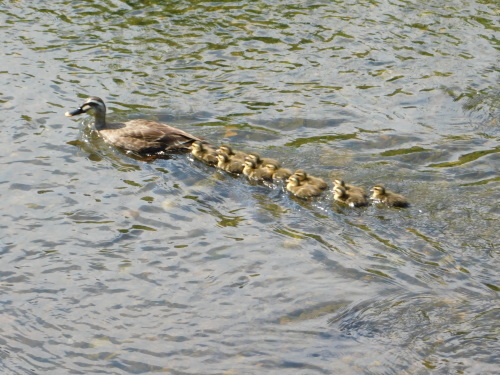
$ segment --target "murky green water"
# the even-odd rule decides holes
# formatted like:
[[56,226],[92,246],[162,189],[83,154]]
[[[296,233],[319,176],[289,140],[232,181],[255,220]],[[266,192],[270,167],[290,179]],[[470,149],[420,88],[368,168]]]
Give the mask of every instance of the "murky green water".
[[[490,1],[126,1],[19,1],[0,1],[1,65],[0,70],[1,208],[0,287],[1,291],[0,366],[2,374],[119,374],[123,373],[220,374],[419,374],[435,373],[492,374],[498,370],[498,278],[499,150],[498,2]],[[407,196],[413,205],[405,211],[373,206],[355,210],[333,204],[329,195],[308,203],[292,198],[279,187],[272,188],[223,174],[184,155],[148,162],[134,159],[100,142],[89,130],[90,119],[67,119],[63,114],[91,94],[103,97],[114,119],[149,118],[163,121],[216,143],[226,142],[279,159],[289,168],[303,168],[326,179],[338,176],[367,187],[379,181]]]

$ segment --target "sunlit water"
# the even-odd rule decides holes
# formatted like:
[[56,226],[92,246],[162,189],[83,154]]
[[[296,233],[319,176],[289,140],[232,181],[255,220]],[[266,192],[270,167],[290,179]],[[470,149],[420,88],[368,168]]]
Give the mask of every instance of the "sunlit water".
[[[0,1],[2,52],[0,72],[1,142],[1,283],[0,368],[2,374],[136,374],[153,372],[179,374],[360,374],[494,373],[498,368],[498,202],[499,168],[498,3],[491,1],[175,1],[109,1]],[[408,197],[412,206],[405,210],[375,206],[355,210],[333,203],[330,194],[305,202],[285,194],[282,186],[265,186],[223,173],[183,155],[147,162],[126,155],[101,142],[91,130],[91,118],[64,118],[64,111],[78,107],[88,95],[99,95],[107,102],[112,119],[147,118],[164,121],[218,144],[225,141],[239,148],[279,159],[289,169],[303,168],[329,181],[336,176],[367,188],[380,182]]]

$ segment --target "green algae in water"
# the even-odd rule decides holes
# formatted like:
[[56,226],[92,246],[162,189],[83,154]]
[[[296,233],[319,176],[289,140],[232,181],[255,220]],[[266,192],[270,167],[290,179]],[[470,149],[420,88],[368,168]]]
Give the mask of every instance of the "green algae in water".
[[497,149],[490,150],[478,151],[470,153],[460,156],[458,160],[453,162],[446,162],[442,163],[430,164],[429,167],[434,167],[438,168],[447,167],[453,167],[462,165],[476,160],[486,155],[499,152],[500,148],[495,148]]
[[390,150],[386,151],[380,153],[381,156],[391,156],[408,154],[418,152],[434,151],[430,149],[425,149],[421,147],[415,146],[414,147],[403,149]]

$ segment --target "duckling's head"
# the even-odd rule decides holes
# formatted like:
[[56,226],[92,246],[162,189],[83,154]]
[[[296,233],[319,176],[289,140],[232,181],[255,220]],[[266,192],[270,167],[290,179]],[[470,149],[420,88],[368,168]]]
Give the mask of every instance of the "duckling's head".
[[217,155],[217,157],[218,161],[222,163],[225,163],[229,161],[229,156],[225,153],[222,152]]
[[265,166],[266,169],[272,172],[275,172],[279,167],[280,166],[276,163],[272,162],[268,162]]
[[253,160],[245,159],[244,163],[243,164],[245,168],[255,169],[257,168],[257,164]]
[[385,191],[385,186],[381,184],[378,184],[374,185],[370,191],[372,191],[374,196],[380,196],[385,194],[386,190]]
[[344,187],[337,185],[333,188],[334,195],[337,197],[343,197],[346,193],[346,191]]
[[334,181],[333,182],[335,187],[339,186],[341,187],[345,187],[345,181],[341,179],[334,179]]
[[222,153],[226,154],[226,156],[235,154],[232,148],[232,147],[226,144],[222,144],[218,149],[217,151],[218,153]]
[[300,180],[298,176],[294,175],[292,175],[285,181],[291,186],[299,186],[300,184]]
[[201,141],[195,141],[190,145],[192,146],[192,150],[195,151],[202,151],[203,149],[203,143],[202,145]]
[[302,169],[300,169],[295,171],[294,176],[296,176],[297,177],[299,181],[303,181],[307,179],[308,178],[307,175],[306,171]]
[[80,107],[73,111],[69,111],[65,113],[65,116],[70,117],[81,114],[86,113],[106,113],[106,107],[103,100],[100,97],[90,96]]
[[262,161],[262,160],[259,154],[254,152],[247,154],[245,160],[251,160],[255,162],[256,164],[260,164]]

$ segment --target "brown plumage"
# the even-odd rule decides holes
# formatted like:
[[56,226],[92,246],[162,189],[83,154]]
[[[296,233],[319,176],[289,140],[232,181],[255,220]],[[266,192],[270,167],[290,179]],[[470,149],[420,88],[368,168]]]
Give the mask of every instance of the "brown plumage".
[[194,141],[191,146],[192,152],[193,157],[206,163],[210,165],[217,165],[218,162],[216,150],[209,146],[204,144],[199,141]]
[[275,162],[269,162],[265,164],[264,168],[266,169],[272,180],[287,180],[292,174],[292,173],[289,169],[283,168],[280,167],[279,163]]
[[405,207],[409,206],[409,204],[405,197],[401,195],[386,189],[384,185],[380,184],[375,184],[371,190],[373,192],[372,199],[377,203],[384,203],[389,206],[398,207]]
[[263,180],[266,175],[266,171],[257,166],[257,164],[252,160],[246,159],[244,163],[243,174],[245,174],[249,178],[255,180]]
[[321,190],[325,190],[328,186],[324,180],[320,178],[308,175],[306,171],[302,169],[298,169],[300,170],[295,171],[293,175],[298,177],[299,180],[302,185],[309,184],[307,185],[312,185],[316,187]]
[[302,184],[298,176],[292,174],[287,181],[286,189],[293,194],[301,198],[307,198],[321,195],[321,190],[314,185],[308,184]]
[[350,191],[352,190],[347,191],[344,187],[340,186],[335,186],[333,190],[334,194],[334,199],[340,202],[345,203],[352,207],[356,207],[367,206],[368,202],[365,196],[357,191]]
[[199,138],[181,130],[162,123],[143,119],[139,119],[118,123],[106,123],[106,107],[102,99],[98,97],[89,97],[80,107],[73,111],[68,111],[65,115],[70,117],[85,113],[93,115],[95,119],[94,127],[97,132],[106,142],[126,150],[146,154],[152,154],[164,151],[186,151],[190,149],[191,144],[195,141],[206,143]]
[[258,153],[254,152],[247,154],[245,160],[253,160],[259,168],[260,167],[261,167],[268,163],[278,163],[277,160],[268,158],[262,158]]
[[364,196],[366,195],[364,188],[349,184],[346,184],[344,180],[340,179],[334,179],[333,184],[334,182],[334,188],[339,186],[344,188],[348,193],[352,192],[356,192]]
[[242,173],[243,169],[243,164],[241,160],[237,159],[231,160],[227,154],[223,153],[220,153],[217,155],[218,161],[217,167],[227,172],[239,174]]
[[224,144],[222,144],[217,150],[218,153],[223,153],[227,155],[230,160],[237,159],[241,160],[241,164],[243,164],[244,159],[248,155],[244,152],[233,149],[230,145]]

